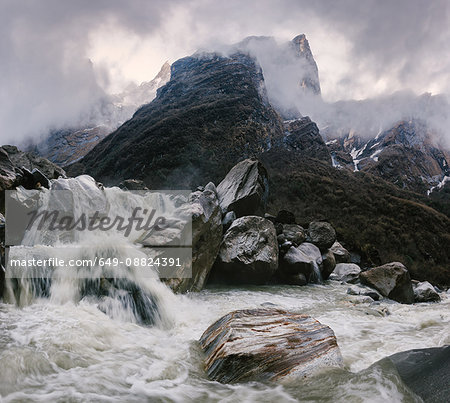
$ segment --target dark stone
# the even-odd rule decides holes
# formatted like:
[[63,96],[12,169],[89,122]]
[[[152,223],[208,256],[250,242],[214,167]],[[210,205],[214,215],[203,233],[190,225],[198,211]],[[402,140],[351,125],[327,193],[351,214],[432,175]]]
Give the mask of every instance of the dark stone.
[[14,166],[7,153],[2,146],[0,149],[0,191],[11,189],[16,179],[16,175],[15,171]]
[[275,223],[275,227],[277,235],[284,233],[283,232],[283,224],[279,223]]
[[279,269],[284,276],[303,274],[308,281],[311,281],[316,268],[322,263],[320,251],[315,245],[308,243],[304,243],[297,247],[291,246],[280,260],[280,267]]
[[35,168],[36,169],[33,169],[32,173],[34,181],[34,187],[38,188],[41,186],[45,187],[45,188],[49,189],[50,185],[50,181],[49,180],[39,169]]
[[166,279],[166,283],[176,292],[197,291],[202,290],[208,279],[212,267],[218,254],[223,234],[222,226],[221,213],[216,188],[211,181],[205,187],[203,192],[195,192],[190,195],[190,202],[185,205],[185,213],[192,215],[192,276],[189,278],[178,278]]
[[306,239],[306,232],[300,225],[294,224],[284,224],[283,227],[283,236],[284,234],[286,240],[291,242],[295,245],[297,246],[304,242]]
[[318,221],[310,223],[308,230],[308,240],[317,246],[322,250],[327,250],[333,245],[336,240],[336,233],[334,229],[329,222],[325,222]]
[[361,272],[361,268],[357,265],[353,263],[340,263],[336,265],[334,270],[330,276],[330,279],[343,282],[350,283],[354,283],[358,281]]
[[410,350],[394,354],[382,360],[390,361],[396,368],[402,380],[409,388],[426,402],[434,403],[447,402],[450,395],[450,346],[446,346],[431,348]]
[[322,255],[321,275],[323,280],[327,280],[335,268],[336,266],[336,261],[335,256],[331,250],[329,250],[329,251]]
[[211,282],[233,284],[263,284],[269,282],[278,266],[278,246],[275,229],[273,225],[270,221],[258,216],[246,216],[235,220],[224,236],[216,262],[211,273]]
[[293,213],[286,210],[280,210],[277,215],[275,219],[275,221],[283,224],[295,224],[295,216]]
[[337,241],[331,246],[330,251],[334,254],[336,262],[337,263],[349,263],[350,261],[350,253]]
[[438,293],[435,289],[429,282],[425,281],[426,282],[420,282],[413,285],[414,296],[415,298],[415,302],[439,302],[441,299]]

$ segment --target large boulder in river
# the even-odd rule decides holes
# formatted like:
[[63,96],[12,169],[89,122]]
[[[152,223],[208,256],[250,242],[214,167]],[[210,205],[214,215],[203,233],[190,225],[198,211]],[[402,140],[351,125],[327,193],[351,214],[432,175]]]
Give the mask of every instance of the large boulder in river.
[[215,282],[233,284],[263,284],[270,280],[278,266],[278,246],[275,228],[272,222],[261,217],[255,216],[245,216],[235,220],[225,234],[220,249],[216,262],[211,273],[211,281]]
[[300,274],[304,275],[307,281],[318,281],[319,267],[322,263],[322,256],[320,250],[313,244],[305,242],[297,247],[291,246],[280,260],[280,276],[283,278]]
[[448,402],[450,394],[450,346],[410,350],[397,353],[381,360],[373,365],[384,365],[389,364],[394,365],[402,381],[416,394],[425,402]]
[[308,232],[308,241],[318,246],[322,250],[327,250],[333,245],[336,240],[336,233],[334,229],[329,222],[325,222],[318,221],[309,223]]
[[206,355],[205,362],[205,368],[209,379],[224,383],[231,383],[253,381],[274,381],[282,379],[295,379],[301,380],[326,368],[343,366],[343,362],[334,333],[331,328],[306,315],[298,314],[275,309],[253,309],[232,312],[222,317],[207,329],[201,337],[200,342],[202,348]]
[[420,282],[413,287],[415,302],[438,302],[441,300],[439,295],[434,288],[429,282],[425,281],[426,282]]
[[333,280],[349,283],[354,283],[358,281],[361,272],[361,268],[357,264],[351,263],[340,263],[336,265],[334,270],[330,276],[330,279]]
[[220,205],[224,213],[234,211],[237,217],[252,215],[256,215],[263,216],[268,198],[268,179],[267,172],[263,165],[258,161],[253,159],[247,159],[234,166],[218,186],[217,190],[219,197]]
[[222,216],[215,185],[210,182],[205,188],[203,192],[198,191],[191,194],[189,202],[184,208],[188,214],[192,215],[192,276],[189,278],[173,278],[164,280],[176,292],[199,291],[204,287],[212,267],[217,256],[222,238]]
[[337,241],[331,246],[330,251],[334,254],[336,262],[337,263],[349,263],[350,261],[350,256],[351,258],[350,252],[346,249]]
[[414,294],[409,273],[405,266],[401,263],[397,262],[393,262],[381,266],[370,269],[360,274],[360,279],[361,283],[369,286],[377,290],[384,296],[401,303],[407,303],[409,304],[414,302]]

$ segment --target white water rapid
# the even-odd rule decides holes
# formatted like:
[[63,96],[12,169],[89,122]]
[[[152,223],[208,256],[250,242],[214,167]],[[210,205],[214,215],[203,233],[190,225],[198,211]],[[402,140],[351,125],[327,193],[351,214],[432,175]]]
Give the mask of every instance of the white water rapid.
[[[441,293],[442,302],[405,305],[386,300],[369,304],[362,297],[347,295],[347,286],[329,280],[320,285],[212,288],[185,295],[174,295],[159,279],[121,268],[110,268],[108,273],[101,273],[113,283],[113,292],[100,295],[83,291],[86,287],[86,279],[62,277],[51,283],[45,295],[33,292],[31,279],[19,279],[20,308],[15,304],[16,295],[11,289],[7,303],[0,303],[0,401],[5,402],[295,402],[419,402],[419,398],[407,389],[391,366],[370,366],[385,356],[405,350],[450,344],[450,294]],[[203,370],[203,356],[197,341],[205,329],[223,315],[233,310],[273,305],[291,311],[309,314],[334,330],[345,361],[345,370],[333,370],[304,382],[281,384],[248,383],[233,385],[225,385],[209,381]],[[101,205],[108,211],[127,216],[133,204],[154,207],[157,203],[168,215],[174,211],[173,199],[153,194],[147,201],[114,188],[100,191],[89,177],[54,182],[55,186],[79,187],[90,194],[94,210]],[[92,233],[67,235],[73,244],[86,246],[79,256],[118,256],[134,253],[145,253],[131,242],[140,234],[135,233],[126,240],[114,232],[100,234]],[[140,293],[151,323],[145,323],[139,310],[125,295]],[[52,234],[34,233],[26,236],[46,239],[47,249],[64,242],[60,239],[51,239]],[[125,284],[113,281],[124,276],[129,281]],[[94,284],[95,291],[102,285]],[[85,210],[90,206],[77,206]]]

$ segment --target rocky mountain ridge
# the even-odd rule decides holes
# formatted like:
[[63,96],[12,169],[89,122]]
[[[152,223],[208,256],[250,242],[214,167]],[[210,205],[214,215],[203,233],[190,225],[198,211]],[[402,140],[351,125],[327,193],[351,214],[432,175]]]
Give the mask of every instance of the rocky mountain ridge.
[[333,165],[338,168],[346,168],[355,171],[366,171],[381,177],[403,188],[407,188],[418,192],[430,194],[433,189],[443,186],[450,174],[450,152],[435,141],[437,137],[423,121],[413,119],[413,120],[399,122],[390,129],[380,133],[374,138],[366,140],[359,136],[352,133],[327,142],[333,159]]

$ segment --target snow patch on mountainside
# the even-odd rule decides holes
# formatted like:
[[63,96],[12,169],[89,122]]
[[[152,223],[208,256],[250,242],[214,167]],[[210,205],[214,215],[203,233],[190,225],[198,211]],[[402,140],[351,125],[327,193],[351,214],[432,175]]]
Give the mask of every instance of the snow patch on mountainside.
[[439,181],[439,184],[430,188],[427,192],[428,197],[435,189],[440,189],[448,182],[450,182],[450,176],[444,176],[444,177],[440,183]]

